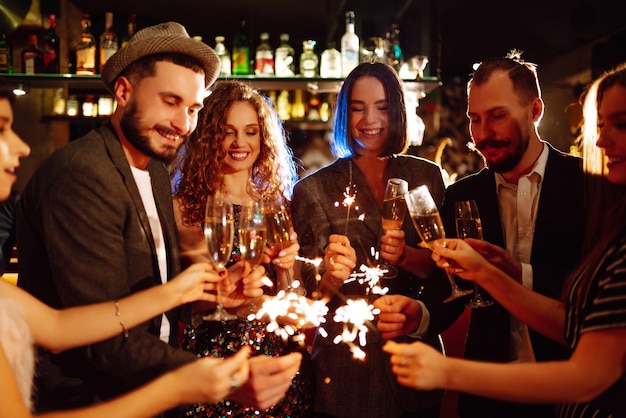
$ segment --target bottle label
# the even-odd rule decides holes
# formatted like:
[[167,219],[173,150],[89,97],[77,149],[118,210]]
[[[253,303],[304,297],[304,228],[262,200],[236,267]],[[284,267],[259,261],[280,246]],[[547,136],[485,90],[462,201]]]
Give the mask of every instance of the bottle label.
[[95,55],[96,49],[94,45],[90,47],[76,50],[76,55],[77,67],[76,74],[81,75],[91,75],[95,74]]
[[274,75],[274,59],[273,55],[271,51],[259,51],[256,53],[255,66],[255,74],[258,76],[269,76]]
[[56,52],[53,47],[49,44],[48,43],[44,43],[43,50],[43,57],[44,67],[48,67],[49,64],[57,58],[56,53]]
[[234,75],[246,75],[250,73],[249,52],[249,48],[234,48],[232,56],[233,56],[232,62]]
[[294,68],[294,57],[292,56],[287,48],[279,48],[276,50],[275,65],[275,75],[278,77],[291,77],[295,75]]
[[7,50],[6,48],[0,48],[0,71],[6,71],[8,68],[8,62],[9,62]]

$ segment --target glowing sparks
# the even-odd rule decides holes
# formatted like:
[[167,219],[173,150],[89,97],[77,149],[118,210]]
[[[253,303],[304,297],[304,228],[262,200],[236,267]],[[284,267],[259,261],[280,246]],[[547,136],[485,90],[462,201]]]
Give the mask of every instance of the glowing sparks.
[[368,330],[367,324],[374,320],[375,315],[379,314],[381,311],[363,299],[348,299],[345,305],[338,307],[333,318],[335,322],[344,324],[342,333],[336,336],[333,340],[334,344],[344,343],[348,345],[355,359],[364,360],[366,355],[361,348],[366,346],[366,337]]
[[[346,187],[346,191],[343,194],[345,199],[342,201],[342,205],[347,208],[346,217],[346,227],[344,235],[347,235],[350,215],[350,209],[356,198],[356,190],[354,194],[351,194],[351,187],[350,185]],[[335,202],[335,207],[339,207],[339,203]],[[355,210],[359,208],[355,206]]]
[[352,273],[349,280],[346,280],[346,282],[357,280],[359,284],[363,284],[367,286],[368,290],[368,293],[383,295],[390,290],[386,287],[381,287],[380,280],[389,270],[379,267],[381,266],[369,267],[361,265],[358,272]]
[[[325,301],[308,299],[303,296],[298,296],[297,292],[292,292],[281,290],[277,295],[266,299],[263,303],[261,308],[250,319],[255,319],[268,321],[267,330],[281,336],[285,340],[292,339],[304,345],[304,335],[298,331],[310,327],[316,327],[325,322],[325,316],[328,312],[328,308]],[[299,285],[299,282],[294,281],[294,285]]]

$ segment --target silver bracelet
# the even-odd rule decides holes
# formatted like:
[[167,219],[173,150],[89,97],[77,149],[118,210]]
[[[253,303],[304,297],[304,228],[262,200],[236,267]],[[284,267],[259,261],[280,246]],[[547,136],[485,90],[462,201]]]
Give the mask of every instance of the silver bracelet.
[[115,314],[119,319],[119,323],[122,328],[123,334],[125,338],[128,338],[129,334],[124,322],[121,318],[121,314],[119,306],[119,300],[115,300],[114,305],[115,303]]

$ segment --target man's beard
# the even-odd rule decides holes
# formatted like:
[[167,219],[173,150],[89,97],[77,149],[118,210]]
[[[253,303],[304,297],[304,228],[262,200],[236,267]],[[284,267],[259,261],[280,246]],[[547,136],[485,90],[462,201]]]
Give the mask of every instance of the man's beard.
[[162,162],[168,165],[175,157],[177,152],[176,148],[170,152],[159,152],[152,147],[151,146],[149,137],[141,133],[141,125],[136,102],[132,101],[127,109],[124,113],[120,121],[120,127],[127,140],[138,150],[147,156]]
[[514,169],[520,162],[529,144],[529,136],[525,135],[521,136],[522,140],[517,142],[516,146],[507,154],[501,159],[494,161],[490,161],[481,153],[481,149],[489,147],[494,148],[503,148],[508,147],[511,142],[510,140],[502,140],[488,139],[481,141],[480,145],[475,145],[471,148],[480,153],[486,165],[492,170],[499,173],[506,173]]

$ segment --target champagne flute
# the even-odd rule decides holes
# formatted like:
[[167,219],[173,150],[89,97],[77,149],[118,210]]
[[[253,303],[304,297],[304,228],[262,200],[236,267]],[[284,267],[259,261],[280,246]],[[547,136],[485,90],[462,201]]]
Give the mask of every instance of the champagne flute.
[[[437,207],[427,187],[428,186],[422,185],[408,192],[405,196],[408,209],[415,228],[421,238],[432,251],[435,242],[440,241],[445,245],[445,230]],[[462,290],[457,284],[449,271],[445,270],[446,274],[451,286],[451,294],[443,302],[448,302],[469,294],[473,293],[473,290]]]
[[[483,239],[482,234],[482,225],[477,206],[474,200],[455,201],[455,216],[457,236],[462,239],[469,238]],[[493,301],[487,299],[482,295],[478,284],[474,282],[474,295],[468,306],[472,308],[480,308],[493,305]]]
[[[288,247],[292,244],[291,237],[292,224],[290,215],[287,207],[281,199],[271,200],[266,201],[264,208],[267,231],[267,242],[273,254],[278,254],[284,249]],[[304,288],[300,287],[294,288],[292,285],[292,279],[289,270],[286,270],[285,273],[287,281],[287,291],[295,292],[302,296],[304,292]]]
[[[231,256],[234,234],[234,216],[232,203],[219,194],[208,196],[206,207],[204,227],[204,234],[212,264],[220,274],[226,270],[226,266]],[[217,306],[215,312],[202,318],[205,320],[210,321],[223,321],[237,319],[237,316],[231,314],[223,307],[221,293],[221,284],[217,285]]]
[[[406,203],[403,195],[408,192],[408,182],[399,178],[388,179],[383,201],[382,227],[383,231],[392,230],[401,230],[407,209]],[[384,274],[386,278],[392,278],[397,277],[398,271],[395,267],[390,265],[386,259],[380,267],[388,272]]]
[[[263,256],[266,244],[266,239],[267,229],[265,223],[263,207],[262,202],[248,201],[241,206],[239,218],[239,227],[238,231],[239,241],[239,247],[241,254],[241,259],[247,262],[253,267],[259,264]],[[237,313],[240,317],[246,319],[249,315],[257,313],[258,308],[253,298],[248,305],[238,310]]]

